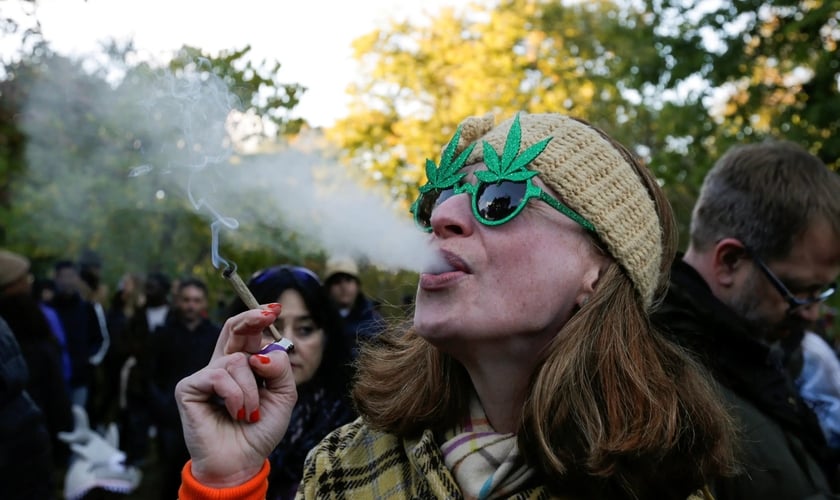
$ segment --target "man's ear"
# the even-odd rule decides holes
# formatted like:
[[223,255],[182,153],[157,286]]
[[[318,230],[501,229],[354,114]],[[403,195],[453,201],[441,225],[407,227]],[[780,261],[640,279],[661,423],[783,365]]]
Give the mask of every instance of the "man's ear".
[[741,272],[749,259],[749,255],[744,245],[740,240],[733,238],[725,238],[717,243],[714,248],[711,273],[713,278],[718,286],[726,288],[733,285],[736,279],[737,274]]

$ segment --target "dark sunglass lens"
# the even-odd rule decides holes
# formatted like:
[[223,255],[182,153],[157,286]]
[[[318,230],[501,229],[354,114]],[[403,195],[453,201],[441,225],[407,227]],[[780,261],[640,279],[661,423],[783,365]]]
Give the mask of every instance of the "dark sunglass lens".
[[454,194],[454,190],[451,188],[446,189],[434,189],[422,194],[417,208],[416,217],[423,227],[430,227],[431,225],[430,219],[431,219],[432,212],[436,207]]
[[476,196],[476,207],[480,216],[487,221],[499,221],[508,217],[516,211],[517,207],[521,204],[526,193],[527,187],[525,182],[504,181],[499,183],[480,183],[477,189]]

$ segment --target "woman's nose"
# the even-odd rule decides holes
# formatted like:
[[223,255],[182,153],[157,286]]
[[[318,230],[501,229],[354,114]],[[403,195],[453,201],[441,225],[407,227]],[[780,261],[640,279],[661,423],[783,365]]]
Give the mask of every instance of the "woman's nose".
[[431,214],[430,221],[432,232],[439,237],[466,236],[472,233],[477,222],[472,214],[470,200],[470,196],[467,192],[449,197],[434,208]]

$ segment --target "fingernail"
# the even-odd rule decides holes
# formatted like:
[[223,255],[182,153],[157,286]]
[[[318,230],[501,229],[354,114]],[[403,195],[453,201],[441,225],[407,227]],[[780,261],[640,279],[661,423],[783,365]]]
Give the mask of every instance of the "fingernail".
[[277,312],[278,312],[281,310],[282,306],[280,303],[270,303],[265,307],[267,307]]
[[237,420],[244,420],[245,416],[245,408],[243,407],[238,410],[236,417]]
[[274,316],[277,314],[273,311],[269,310],[262,310],[261,313],[264,316]]
[[260,414],[259,409],[255,409],[250,415],[249,420],[249,422],[254,423],[259,421],[260,419]]
[[269,357],[265,355],[260,354],[256,354],[255,356],[261,364],[269,364],[271,361]]

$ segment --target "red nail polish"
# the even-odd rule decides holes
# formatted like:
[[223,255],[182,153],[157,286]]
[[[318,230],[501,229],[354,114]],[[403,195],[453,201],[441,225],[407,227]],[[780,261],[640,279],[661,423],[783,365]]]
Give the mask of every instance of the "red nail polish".
[[255,409],[250,415],[249,420],[251,423],[255,423],[259,421],[260,419],[260,414],[259,409]]
[[269,357],[265,355],[260,354],[256,354],[255,356],[261,364],[269,364],[271,361]]
[[273,311],[265,310],[262,310],[261,313],[264,316],[274,316],[277,314]]
[[236,417],[237,420],[244,420],[245,416],[245,408],[243,407],[238,410]]
[[283,306],[279,303],[269,303],[271,304],[267,304],[267,307],[277,312],[279,312],[282,307]]

